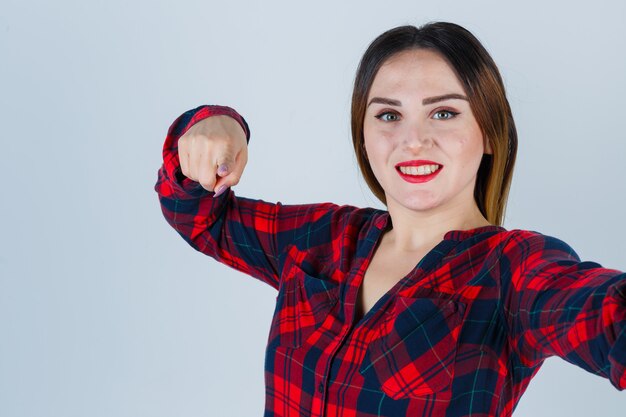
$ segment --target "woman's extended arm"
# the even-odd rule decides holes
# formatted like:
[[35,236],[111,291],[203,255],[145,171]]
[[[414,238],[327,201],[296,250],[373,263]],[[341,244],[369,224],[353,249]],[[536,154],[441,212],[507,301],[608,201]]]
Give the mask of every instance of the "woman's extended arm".
[[298,241],[298,236],[308,236],[314,232],[316,237],[305,241],[317,244],[330,243],[339,236],[343,222],[356,207],[341,206],[331,203],[288,205],[236,196],[231,188],[216,197],[214,191],[207,190],[198,182],[186,177],[181,171],[178,149],[178,140],[193,125],[208,117],[216,115],[229,115],[239,122],[249,142],[250,135],[248,126],[243,117],[230,107],[205,105],[186,112],[175,120],[169,129],[163,148],[163,164],[159,170],[157,182],[154,188],[158,195],[162,211],[168,223],[195,249],[229,266],[254,277],[278,289],[283,261],[281,255],[288,244]]
[[502,262],[509,263],[510,276],[503,280],[504,311],[512,347],[522,365],[532,367],[539,364],[547,357],[556,355],[591,372],[609,379],[614,386],[621,390],[626,389],[626,273],[612,269],[604,268],[598,263],[586,261],[582,262],[574,250],[562,240],[536,232],[528,231],[516,231],[504,248]]

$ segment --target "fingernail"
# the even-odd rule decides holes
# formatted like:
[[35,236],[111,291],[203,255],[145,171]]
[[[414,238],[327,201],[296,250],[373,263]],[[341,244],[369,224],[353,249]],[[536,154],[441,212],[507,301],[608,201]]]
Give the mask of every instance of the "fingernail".
[[228,172],[228,168],[227,164],[223,163],[218,168],[218,174],[222,175]]
[[214,197],[216,197],[220,195],[226,188],[226,185],[224,184],[222,185],[221,185],[214,195]]

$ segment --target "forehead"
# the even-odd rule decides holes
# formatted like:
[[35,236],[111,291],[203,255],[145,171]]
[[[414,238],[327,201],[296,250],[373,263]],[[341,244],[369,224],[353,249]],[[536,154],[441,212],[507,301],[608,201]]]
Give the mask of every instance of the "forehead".
[[426,49],[414,49],[400,52],[391,56],[381,66],[375,77],[370,90],[370,94],[386,92],[404,92],[421,95],[426,95],[444,93],[464,93],[463,87],[455,72],[446,59],[438,52]]

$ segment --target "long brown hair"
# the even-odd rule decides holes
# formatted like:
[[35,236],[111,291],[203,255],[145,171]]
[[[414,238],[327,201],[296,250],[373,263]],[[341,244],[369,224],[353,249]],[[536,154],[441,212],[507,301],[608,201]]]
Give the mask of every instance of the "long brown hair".
[[496,64],[478,39],[462,26],[447,22],[431,22],[418,27],[409,25],[396,27],[381,34],[369,45],[360,62],[355,78],[351,110],[351,124],[353,144],[359,166],[366,182],[376,197],[386,205],[384,190],[377,180],[369,164],[364,147],[363,125],[366,109],[366,102],[372,84],[379,69],[388,58],[397,53],[411,49],[430,49],[442,55],[452,67],[463,86],[468,97],[470,106],[484,137],[488,140],[493,154],[484,154],[477,174],[474,195],[477,205],[484,217],[492,224],[502,225],[507,200],[510,188],[517,150],[517,132],[502,80]]

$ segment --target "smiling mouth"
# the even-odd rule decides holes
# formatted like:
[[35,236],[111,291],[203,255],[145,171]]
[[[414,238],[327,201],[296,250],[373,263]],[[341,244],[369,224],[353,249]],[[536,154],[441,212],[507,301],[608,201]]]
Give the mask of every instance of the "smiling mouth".
[[399,170],[403,174],[407,175],[416,176],[422,176],[429,175],[437,171],[443,167],[437,164],[427,164],[429,165],[409,166],[400,166],[395,169]]
[[443,166],[430,161],[414,161],[395,166],[396,170],[402,179],[413,184],[427,182],[435,178],[442,170]]

